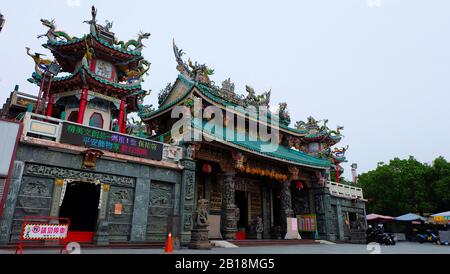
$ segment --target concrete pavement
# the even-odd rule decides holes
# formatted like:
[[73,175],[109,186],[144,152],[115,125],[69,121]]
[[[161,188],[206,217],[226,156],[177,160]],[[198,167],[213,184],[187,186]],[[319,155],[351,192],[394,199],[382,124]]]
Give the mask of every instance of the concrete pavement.
[[[230,248],[215,248],[211,250],[193,250],[187,249],[175,250],[173,254],[369,254],[373,253],[386,254],[450,254],[450,246],[444,246],[428,243],[421,244],[406,242],[401,242],[394,246],[380,246],[374,245],[336,244],[331,245],[325,244],[311,244],[276,246],[248,247]],[[124,249],[109,249],[83,248],[79,251],[83,254],[164,254],[164,249],[134,249],[130,248]],[[60,250],[46,249],[40,250],[36,249],[25,249],[23,254],[58,254]],[[14,254],[14,250],[0,250],[0,254]]]

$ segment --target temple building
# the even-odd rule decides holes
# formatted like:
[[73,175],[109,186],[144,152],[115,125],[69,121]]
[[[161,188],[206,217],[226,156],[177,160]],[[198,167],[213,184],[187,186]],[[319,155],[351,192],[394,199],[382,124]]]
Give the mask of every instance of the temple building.
[[[144,105],[144,98],[151,93],[141,88],[151,64],[142,56],[143,40],[150,38],[150,33],[139,33],[138,38],[125,42],[118,39],[112,31],[112,23],[98,24],[96,8],[92,7],[91,18],[85,21],[90,31],[78,39],[56,28],[55,21],[42,19],[40,23],[48,29],[43,47],[50,51],[54,59],[42,59],[43,55],[28,48],[26,52],[34,62],[34,71],[28,81],[37,85],[38,96],[27,95],[15,88],[1,110],[1,118],[20,122],[23,128],[18,139],[11,172],[0,186],[2,201],[0,217],[0,245],[18,242],[24,216],[47,216],[71,219],[69,236],[74,241],[95,243],[101,245],[117,243],[162,243],[170,231],[183,246],[190,242],[194,214],[199,200],[208,201],[209,237],[213,239],[239,240],[246,239],[282,239],[294,227],[305,238],[360,242],[365,225],[365,201],[360,188],[341,181],[347,148],[335,148],[343,137],[340,125],[334,131],[327,126],[328,120],[317,120],[311,117],[292,126],[286,103],[280,103],[277,112],[269,111],[271,90],[258,95],[251,86],[246,86],[246,95],[238,94],[231,79],[224,80],[219,88],[210,78],[215,71],[203,64],[183,60],[184,52],[173,43],[178,77],[158,94],[158,109]],[[135,122],[136,113],[141,121]],[[295,226],[287,220],[295,220]]]

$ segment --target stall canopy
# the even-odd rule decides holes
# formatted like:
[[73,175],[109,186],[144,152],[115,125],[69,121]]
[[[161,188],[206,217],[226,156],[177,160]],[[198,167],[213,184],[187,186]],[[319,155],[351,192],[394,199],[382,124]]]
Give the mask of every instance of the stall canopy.
[[433,222],[440,224],[450,224],[450,211],[446,211],[448,212],[443,212],[432,215],[430,216],[433,218]]
[[396,217],[395,218],[396,221],[427,221],[427,218],[421,216],[413,213],[409,213]]
[[377,214],[370,214],[366,216],[367,221],[372,221],[376,220],[385,221],[390,221],[395,219],[394,217],[381,215]]
[[439,216],[444,217],[450,217],[450,211],[446,211],[448,212],[443,212],[432,215],[430,216],[435,217],[441,217]]

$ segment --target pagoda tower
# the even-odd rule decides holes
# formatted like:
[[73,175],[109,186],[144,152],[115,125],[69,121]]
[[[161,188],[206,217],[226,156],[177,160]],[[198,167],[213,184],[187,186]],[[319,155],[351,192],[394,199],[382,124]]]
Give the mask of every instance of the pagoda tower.
[[291,139],[291,145],[304,152],[312,156],[316,157],[329,159],[332,164],[332,168],[336,174],[336,181],[340,184],[340,175],[345,171],[340,164],[346,162],[345,152],[347,151],[348,147],[342,148],[333,147],[341,141],[343,136],[341,132],[344,128],[340,126],[337,126],[336,130],[330,130],[327,126],[328,120],[317,121],[316,119],[310,116],[308,117],[306,122],[302,121],[298,121],[295,126],[298,130],[303,131],[305,134],[301,139]]
[[[143,90],[141,84],[151,64],[144,59],[141,53],[144,46],[142,41],[149,38],[150,33],[140,33],[137,39],[133,39],[126,42],[118,40],[111,31],[112,23],[107,21],[104,26],[97,23],[97,10],[92,5],[91,19],[83,22],[89,25],[91,31],[80,38],[72,37],[63,31],[56,29],[54,20],[41,19],[41,23],[48,28],[47,34],[39,35],[38,39],[46,36],[47,40],[43,47],[51,51],[55,60],[49,60],[42,58],[43,54],[33,53],[27,47],[27,53],[35,61],[35,71],[29,81],[40,87],[37,105],[34,112],[98,128],[126,133],[127,115],[133,112],[144,111],[147,107],[142,105],[143,98],[150,93]],[[60,76],[63,72],[65,76]]]

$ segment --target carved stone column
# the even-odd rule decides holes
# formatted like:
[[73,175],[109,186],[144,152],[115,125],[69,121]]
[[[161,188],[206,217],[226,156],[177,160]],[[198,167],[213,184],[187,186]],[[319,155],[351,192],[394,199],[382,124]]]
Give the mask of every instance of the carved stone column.
[[292,180],[298,180],[299,176],[299,171],[298,167],[293,166],[289,166],[288,168],[289,174],[288,180],[282,183],[282,187],[280,195],[281,201],[281,210],[280,214],[281,220],[281,231],[284,236],[287,232],[287,219],[288,217],[292,217],[294,216],[294,212],[292,208],[292,203],[291,192],[290,188]]
[[335,241],[337,237],[332,230],[332,222],[335,221],[331,216],[332,212],[331,205],[331,197],[329,189],[327,186],[324,186],[325,182],[321,183],[319,178],[314,174],[311,178],[313,189],[315,205],[315,211],[317,218],[317,226],[320,239],[323,239],[331,241]]
[[25,163],[20,161],[15,161],[14,164],[10,185],[8,190],[7,197],[3,211],[3,214],[1,218],[0,225],[0,244],[7,244],[10,240],[11,233],[13,221],[14,212],[16,207],[17,198],[19,193],[22,180],[22,176],[24,171]]
[[53,217],[58,217],[59,215],[60,206],[62,190],[64,185],[64,179],[58,178],[54,180],[54,187],[52,199],[52,204],[50,212],[50,216]]
[[288,180],[282,183],[282,187],[280,195],[281,201],[281,210],[280,214],[281,222],[281,230],[283,236],[287,233],[287,218],[293,216],[292,204],[291,195],[290,184],[291,186],[291,181],[289,178]]
[[193,155],[188,153],[185,158],[180,161],[184,168],[182,172],[182,178],[180,194],[180,210],[181,244],[186,245],[191,241],[191,231],[193,227],[192,219],[195,208],[195,194],[197,189],[196,182],[195,172],[196,168],[196,162],[192,159]]
[[97,230],[94,239],[97,245],[108,245],[109,243],[109,223],[107,220],[107,215],[108,201],[110,186],[109,184],[102,184],[101,206],[99,209],[99,215],[97,223]]
[[223,202],[223,210],[224,208],[223,217],[223,222],[224,226],[223,230],[223,234],[226,240],[232,240],[236,239],[237,226],[238,216],[238,209],[235,204],[235,182],[234,178],[236,173],[229,171],[223,174],[223,193],[224,197]]

